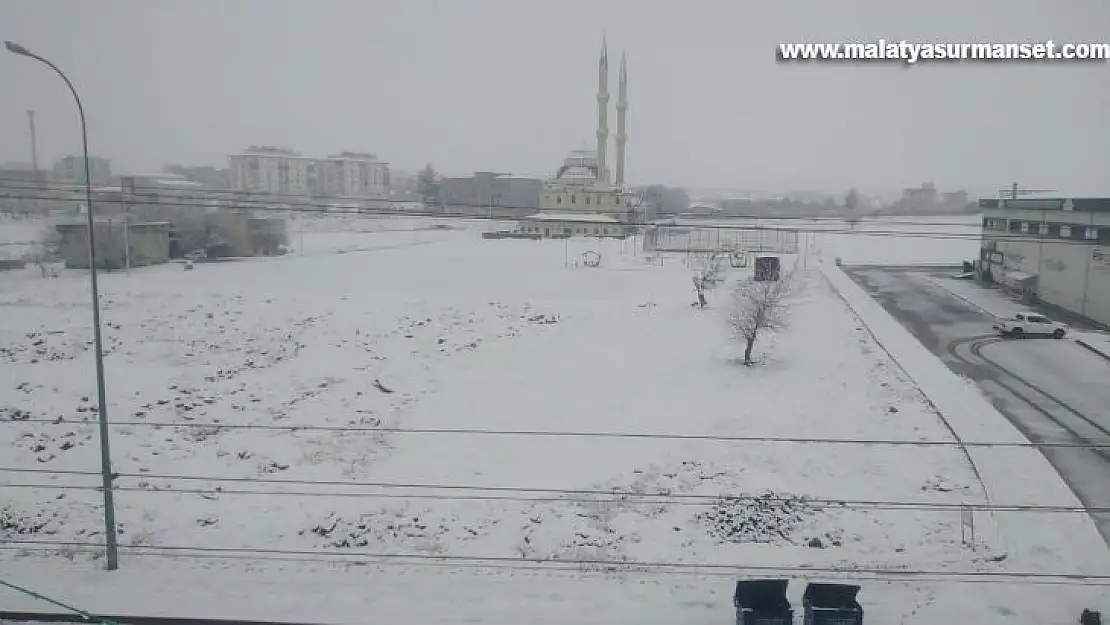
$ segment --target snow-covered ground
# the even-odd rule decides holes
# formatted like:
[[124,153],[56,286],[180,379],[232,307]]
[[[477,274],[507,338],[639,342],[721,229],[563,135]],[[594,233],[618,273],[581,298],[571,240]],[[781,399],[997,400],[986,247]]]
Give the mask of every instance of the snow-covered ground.
[[[979,526],[975,550],[961,545],[960,503],[984,503],[984,493],[958,446],[876,446],[719,440],[730,437],[952,441],[947,427],[812,266],[796,275],[789,328],[759,341],[759,366],[743,367],[728,332],[726,288],[711,293],[709,310],[693,310],[689,271],[681,254],[650,263],[636,253],[634,240],[486,241],[475,226],[463,231],[381,227],[362,234],[313,224],[290,256],[199,265],[190,273],[173,264],[102,276],[107,376],[123,568],[110,576],[90,572],[95,565],[81,548],[24,542],[97,543],[102,540],[95,402],[85,273],[44,280],[29,270],[0,274],[0,466],[41,472],[0,471],[0,541],[9,541],[0,572],[98,613],[187,611],[192,614],[364,623],[375,617],[435,622],[614,622],[722,622],[730,617],[731,567],[769,567],[768,575],[833,578],[833,568],[903,571],[902,581],[866,583],[862,601],[879,622],[928,622],[975,615],[975,622],[1068,622],[1085,589],[1047,588],[1033,605],[1023,584],[943,583],[914,572],[1063,572],[1052,557],[994,559],[1002,543],[989,524]],[[251,562],[245,556],[317,560],[345,554],[371,564],[338,570],[335,564]],[[1022,554],[1049,553],[1067,536],[1031,535]],[[576,268],[573,262],[589,249],[603,253],[601,269]],[[0,606],[47,608],[0,589]],[[858,238],[893,250],[903,247],[890,237]],[[883,256],[860,242],[859,259]],[[829,241],[820,241],[826,255],[845,255]],[[1037,612],[1007,617],[1008,605]]]
[[979,254],[981,227],[981,217],[977,215],[965,216],[947,216],[866,218],[853,225],[838,220],[822,219],[784,219],[693,221],[687,223],[710,223],[728,227],[750,225],[765,228],[795,229],[799,231],[799,244],[803,252],[808,245],[810,254],[819,254],[831,259],[840,258],[845,265],[877,264],[882,265],[959,265],[961,261],[977,258]]

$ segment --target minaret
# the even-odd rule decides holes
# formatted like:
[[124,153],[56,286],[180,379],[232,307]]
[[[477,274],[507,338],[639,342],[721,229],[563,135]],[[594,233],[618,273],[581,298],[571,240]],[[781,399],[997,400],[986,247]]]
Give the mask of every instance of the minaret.
[[617,115],[616,146],[616,162],[615,185],[622,188],[625,182],[625,146],[627,138],[626,129],[626,114],[628,106],[627,95],[627,74],[625,53],[622,51],[619,79],[618,100],[616,105]]
[[606,154],[608,137],[607,118],[607,109],[609,100],[608,85],[608,71],[607,48],[605,36],[603,34],[603,39],[599,67],[599,78],[597,98],[598,106],[597,151],[597,184],[602,185],[608,182],[608,175]]

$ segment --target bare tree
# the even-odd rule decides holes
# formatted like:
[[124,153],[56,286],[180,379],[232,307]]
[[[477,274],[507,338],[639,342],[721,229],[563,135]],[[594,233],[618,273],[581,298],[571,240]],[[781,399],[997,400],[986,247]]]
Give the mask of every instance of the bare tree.
[[849,227],[854,229],[860,220],[859,216],[856,210],[859,206],[860,201],[858,191],[853,187],[846,195],[844,201],[844,218]]
[[723,279],[723,264],[720,252],[714,252],[709,254],[695,256],[692,265],[694,269],[692,280],[698,298],[697,307],[704,309],[708,304],[706,297],[707,292],[714,289]]
[[785,327],[787,312],[787,297],[789,293],[791,274],[783,274],[779,280],[771,280],[757,281],[751,278],[737,283],[733,293],[733,309],[729,318],[729,323],[736,337],[745,341],[744,364],[749,366],[753,364],[752,351],[760,332],[764,330],[773,330]]
[[54,266],[59,260],[59,248],[62,238],[55,228],[47,227],[41,233],[38,240],[26,255],[26,260],[35,264],[40,270],[42,277],[57,277],[58,274]]

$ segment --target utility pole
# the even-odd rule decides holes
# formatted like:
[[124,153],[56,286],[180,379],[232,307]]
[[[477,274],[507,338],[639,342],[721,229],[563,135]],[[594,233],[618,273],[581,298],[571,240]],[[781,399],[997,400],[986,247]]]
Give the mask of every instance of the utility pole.
[[30,133],[31,149],[31,160],[35,179],[36,187],[38,187],[40,182],[40,176],[38,163],[37,146],[37,140],[35,120],[35,115],[33,110],[27,110]]
[[134,188],[134,177],[121,177],[121,191],[123,208],[124,232],[125,271],[129,273],[131,265],[130,232],[130,222],[132,195]]
[[33,173],[35,194],[37,197],[32,202],[36,212],[38,211],[42,188],[42,179],[39,171],[37,149],[37,138],[34,114],[34,110],[27,110],[27,112],[30,134],[31,158]]

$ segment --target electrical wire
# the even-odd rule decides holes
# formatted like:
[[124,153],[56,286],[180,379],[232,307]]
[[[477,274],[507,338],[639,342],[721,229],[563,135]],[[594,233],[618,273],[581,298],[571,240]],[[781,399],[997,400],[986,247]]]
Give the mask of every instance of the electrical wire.
[[[203,197],[212,198],[231,195],[238,203],[252,203],[261,206],[271,206],[276,203],[294,205],[316,205],[324,201],[361,203],[370,202],[377,204],[386,203],[408,204],[409,200],[386,198],[379,199],[350,196],[274,194],[270,193],[219,189],[192,190],[168,188],[141,188],[129,193],[137,205],[146,203],[139,198],[156,197],[174,197],[194,199]],[[0,179],[0,190],[5,189],[44,191],[69,191],[74,193],[73,200],[84,201],[85,185],[77,183],[37,183],[28,179]],[[752,214],[746,214],[722,216],[731,219],[753,219],[827,221],[834,222],[843,221],[843,217],[819,215],[815,216]],[[896,219],[900,224],[913,225],[937,225],[968,226],[967,222],[909,221],[904,220],[921,216],[876,215],[870,216],[860,215],[863,221],[870,219]],[[481,208],[489,208],[487,204],[472,205],[452,203],[452,206],[471,206]],[[630,196],[642,203],[642,192],[632,192]],[[498,208],[529,208],[520,206],[497,205]],[[938,215],[938,217],[949,217],[952,215]]]
[[[774,502],[810,507],[816,509],[946,511],[972,510],[977,511],[1061,513],[1110,513],[1110,507],[1049,506],[1032,504],[958,503],[813,497],[793,497],[770,494],[748,495],[727,493],[713,494],[676,493],[662,490],[651,492],[615,488],[609,489],[580,489],[416,483],[349,481],[282,478],[234,477],[188,475],[167,475],[122,472],[114,474],[114,479],[164,480],[171,481],[306,486],[424,491],[472,491],[464,494],[428,494],[361,492],[342,491],[334,492],[212,488],[184,488],[169,486],[113,486],[114,491],[131,492],[191,494],[220,496],[225,495],[407,499],[462,501],[562,502],[583,503],[617,503],[631,505],[660,505],[709,506],[733,503]],[[0,484],[0,488],[58,490],[101,491],[101,486],[52,484],[7,484]],[[100,477],[100,472],[15,468],[2,467],[0,472]],[[490,495],[473,493],[508,493],[508,495]]]
[[[1094,442],[1073,443],[1065,442],[1013,442],[888,439],[758,436],[600,431],[509,430],[475,428],[422,428],[312,425],[307,424],[230,424],[219,422],[204,422],[109,421],[110,427],[183,428],[285,432],[314,432],[337,433],[470,436],[581,438],[632,439],[750,443],[851,445],[874,446],[919,447],[1038,448],[1102,449],[1110,447],[1110,440],[1102,443]],[[68,426],[96,426],[95,421],[73,421],[43,418],[29,418],[8,421],[12,423],[37,423]]]
[[[1032,571],[999,571],[981,570],[963,571],[853,566],[832,566],[731,564],[700,562],[541,558],[498,556],[471,556],[421,553],[334,551],[249,548],[201,547],[178,545],[144,545],[120,544],[119,550],[135,555],[167,556],[191,558],[206,557],[228,560],[266,560],[270,556],[298,561],[335,562],[364,560],[383,565],[414,566],[448,564],[455,568],[495,569],[528,566],[532,570],[574,570],[581,573],[581,567],[596,567],[615,572],[651,572],[700,576],[755,574],[793,577],[840,576],[889,581],[930,581],[1035,583],[1048,582],[1098,586],[1110,585],[1110,575]],[[102,551],[103,546],[95,543],[14,540],[0,548],[24,549],[40,545],[61,549],[88,548]]]
[[[813,234],[951,240],[982,241],[984,236],[981,231],[962,233],[940,231],[936,232],[887,229],[883,230],[852,227],[834,228],[732,224],[697,224],[667,225],[612,221],[596,218],[592,219],[575,219],[574,223],[586,226],[618,226],[636,228],[651,226],[662,232],[691,230],[710,231],[775,232],[789,234]],[[453,205],[461,207],[471,207],[483,209],[482,213],[453,212],[449,213],[433,213],[423,210],[400,210],[376,208],[358,209],[338,208],[320,204],[307,204],[296,207],[277,207],[270,205],[227,204],[219,206],[200,206],[194,201],[152,201],[143,203],[143,207],[168,207],[209,208],[217,210],[245,210],[289,214],[355,215],[365,217],[413,217],[461,221],[526,221],[536,213],[510,216],[485,215],[488,205]],[[1095,246],[1107,244],[1097,239],[1076,239],[1048,238],[1044,236],[997,231],[995,239],[1010,242],[1021,242]],[[582,216],[626,215],[627,211],[592,210],[582,212]],[[737,216],[735,219],[778,221],[783,218],[765,215],[757,216]],[[56,199],[44,196],[8,196],[12,199],[47,200]],[[537,211],[536,207],[498,205],[498,209],[513,209]],[[958,224],[964,227],[975,228],[974,224]]]

